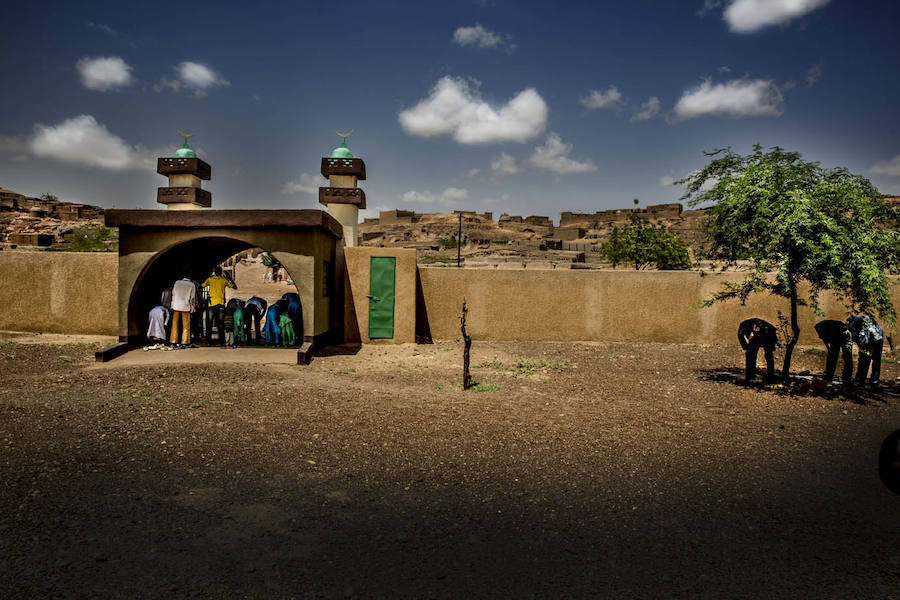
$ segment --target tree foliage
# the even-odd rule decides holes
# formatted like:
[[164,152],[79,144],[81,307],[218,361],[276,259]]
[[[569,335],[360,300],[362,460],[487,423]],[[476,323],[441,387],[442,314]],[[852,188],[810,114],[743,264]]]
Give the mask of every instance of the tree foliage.
[[267,252],[261,255],[260,259],[262,263],[265,267],[270,268],[275,272],[282,268],[283,266],[278,259],[274,257],[271,253]]
[[79,252],[109,252],[117,250],[119,238],[118,229],[110,228],[100,225],[86,225],[77,228],[70,234],[64,236],[65,243],[59,245],[53,250]]
[[621,229],[614,227],[608,241],[601,246],[601,254],[616,267],[619,263],[633,265],[637,271],[652,266],[661,270],[689,269],[691,265],[690,256],[686,244],[676,235],[672,233],[661,222],[653,223],[636,211],[629,213],[630,223]]
[[[741,281],[727,284],[704,303],[708,305],[736,297],[743,302],[754,292],[768,292],[788,299],[790,303],[790,337],[786,338],[783,377],[788,378],[792,351],[799,337],[797,306],[808,302],[819,315],[819,296],[824,289],[836,292],[852,311],[877,313],[891,326],[895,317],[886,270],[896,269],[900,252],[898,233],[894,225],[898,216],[868,179],[842,168],[824,168],[815,162],[804,161],[800,154],[774,147],[765,152],[757,143],[750,154],[743,156],[726,147],[706,154],[714,158],[705,167],[676,183],[687,185],[682,199],[693,205],[712,203],[703,224],[708,243],[706,254],[723,268],[736,265],[741,260],[749,261],[750,270]],[[809,297],[799,298],[798,286],[801,282],[809,283]]]

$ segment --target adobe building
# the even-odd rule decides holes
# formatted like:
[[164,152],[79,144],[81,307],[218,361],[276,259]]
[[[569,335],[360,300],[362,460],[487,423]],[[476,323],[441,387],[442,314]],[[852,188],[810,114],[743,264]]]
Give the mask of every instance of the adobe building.
[[[314,350],[348,339],[364,341],[378,338],[399,342],[412,341],[415,335],[400,327],[396,336],[394,324],[401,315],[415,321],[415,256],[412,250],[412,270],[396,268],[398,260],[405,268],[408,258],[397,259],[403,252],[383,252],[367,261],[369,249],[355,249],[359,208],[365,208],[365,194],[356,184],[365,178],[365,163],[352,155],[344,142],[322,161],[322,175],[330,178],[330,187],[320,189],[319,198],[328,211],[306,209],[288,210],[212,210],[212,196],[201,184],[211,179],[211,166],[195,154],[186,141],[172,156],[159,158],[156,172],[167,177],[169,185],[158,189],[157,202],[166,206],[166,210],[107,210],[104,218],[107,226],[119,228],[118,285],[119,344],[97,354],[98,360],[108,360],[145,343],[149,311],[159,303],[161,293],[186,274],[201,282],[214,267],[241,251],[258,247],[272,254],[286,268],[298,291],[302,308],[302,332],[296,332],[302,343],[298,351],[298,363],[308,363]],[[354,272],[365,280],[357,283],[348,276],[346,250],[359,250],[353,258]],[[358,327],[360,323],[376,327],[361,333],[344,329]],[[399,295],[409,306],[395,302]],[[379,305],[367,311],[366,303]]]

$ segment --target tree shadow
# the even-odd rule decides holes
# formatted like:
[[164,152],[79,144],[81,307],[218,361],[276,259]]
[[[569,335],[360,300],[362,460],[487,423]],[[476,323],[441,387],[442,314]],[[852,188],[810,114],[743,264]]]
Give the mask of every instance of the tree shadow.
[[778,370],[773,378],[759,376],[751,383],[744,382],[744,369],[737,367],[724,367],[711,369],[701,369],[696,371],[700,380],[729,384],[738,387],[755,389],[760,392],[767,391],[784,396],[811,396],[844,401],[849,401],[862,405],[877,403],[887,403],[889,399],[900,399],[900,385],[893,381],[874,384],[858,385],[826,384],[807,371],[796,374],[792,374],[788,383],[783,383]]

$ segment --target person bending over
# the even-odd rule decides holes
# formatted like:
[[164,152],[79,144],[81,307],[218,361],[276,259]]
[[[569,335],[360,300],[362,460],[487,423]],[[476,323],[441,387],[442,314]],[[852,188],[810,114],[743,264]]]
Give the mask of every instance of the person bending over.
[[884,339],[884,332],[882,328],[870,315],[854,315],[847,318],[846,324],[852,338],[859,348],[858,365],[856,375],[856,381],[860,384],[865,384],[868,371],[871,363],[871,373],[869,383],[877,383],[880,378],[880,370]]
[[250,337],[250,327],[252,326],[254,332],[254,336],[252,342],[257,345],[262,344],[261,329],[261,322],[266,313],[267,303],[265,299],[255,296],[246,301],[244,308],[244,320],[248,328],[248,342]]
[[265,341],[266,345],[281,345],[281,330],[279,324],[281,315],[285,310],[281,300],[270,306],[266,314],[265,325]]
[[243,346],[247,344],[248,329],[244,319],[244,309],[241,307],[237,307],[234,311],[233,316],[234,328],[233,335],[234,343]]
[[774,350],[777,343],[777,336],[775,327],[766,321],[758,318],[751,318],[740,323],[738,331],[738,338],[742,348],[745,352],[745,382],[750,383],[756,376],[756,363],[759,349],[764,348],[768,379],[774,378]]
[[151,344],[155,344],[161,342],[165,342],[168,338],[165,330],[170,318],[169,309],[162,305],[158,305],[149,312],[149,323],[147,335],[148,339]]
[[822,320],[814,326],[818,336],[826,346],[827,352],[824,380],[829,383],[833,380],[838,360],[839,353],[843,361],[843,367],[841,379],[842,384],[847,385],[851,383],[853,368],[852,347],[853,343],[850,332],[845,323],[837,320]]
[[295,345],[296,341],[294,326],[294,320],[288,311],[286,311],[280,315],[279,322],[279,326],[281,331],[282,343],[285,346],[291,346]]

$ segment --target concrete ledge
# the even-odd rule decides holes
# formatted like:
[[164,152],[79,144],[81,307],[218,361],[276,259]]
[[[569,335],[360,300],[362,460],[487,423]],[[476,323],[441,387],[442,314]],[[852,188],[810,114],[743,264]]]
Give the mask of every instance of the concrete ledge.
[[311,342],[305,341],[297,351],[297,365],[309,365],[311,361],[313,353],[313,345]]
[[107,362],[125,354],[129,349],[129,344],[126,342],[120,342],[96,352],[95,353],[95,362]]
[[323,211],[311,209],[295,210],[248,210],[242,209],[181,211],[134,209],[110,209],[105,212],[105,224],[110,227],[133,228],[167,228],[184,229],[188,228],[201,229],[246,228],[300,229],[321,228],[327,231],[337,238],[341,238],[344,230],[334,217]]

